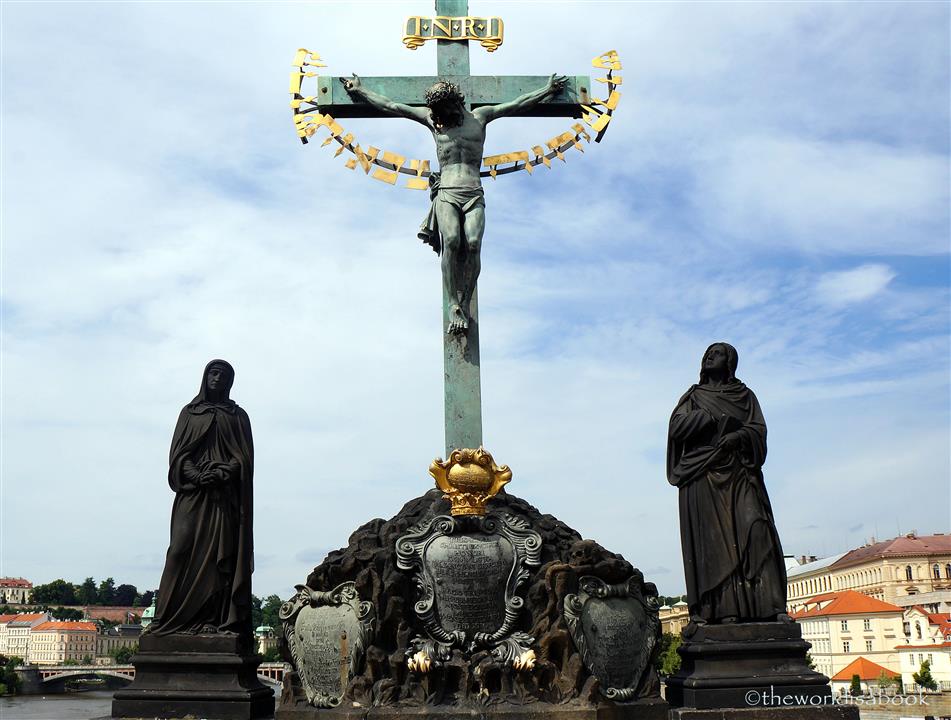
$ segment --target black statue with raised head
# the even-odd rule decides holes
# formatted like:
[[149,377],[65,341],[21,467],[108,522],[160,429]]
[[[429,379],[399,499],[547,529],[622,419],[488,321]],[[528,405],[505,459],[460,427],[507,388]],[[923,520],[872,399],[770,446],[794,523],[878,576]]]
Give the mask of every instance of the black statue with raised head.
[[223,360],[213,360],[205,367],[199,393],[180,413],[171,444],[168,483],[176,494],[171,515],[171,538],[160,586],[155,618],[148,632],[157,635],[180,633],[216,634],[220,633],[249,634],[251,630],[251,577],[253,560],[252,511],[253,444],[249,416],[229,396],[234,379],[233,367]]
[[724,341],[712,344],[703,355],[699,383],[692,386],[680,399],[670,419],[667,456],[668,482],[678,487],[682,547],[691,624],[685,634],[700,625],[785,619],[786,577],[783,555],[761,469],[766,457],[766,423],[756,395],[735,376],[738,358],[735,348]]

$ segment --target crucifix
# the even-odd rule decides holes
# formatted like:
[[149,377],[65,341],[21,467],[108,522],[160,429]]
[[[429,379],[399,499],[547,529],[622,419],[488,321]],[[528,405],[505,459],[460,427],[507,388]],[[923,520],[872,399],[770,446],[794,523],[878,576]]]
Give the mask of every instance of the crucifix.
[[[579,118],[596,103],[607,107],[600,127],[585,115],[585,120],[601,133],[616,102],[613,83],[610,101],[594,101],[589,98],[590,79],[585,76],[470,76],[469,71],[469,40],[478,40],[492,52],[501,42],[501,19],[468,18],[467,0],[435,0],[436,18],[412,18],[407,24],[406,45],[413,49],[429,38],[437,41],[437,76],[319,77],[317,95],[306,99],[295,93],[294,75],[291,83],[297,109],[305,100],[322,113],[322,121],[341,144],[358,156],[347,164],[352,169],[358,160],[369,173],[369,161],[382,166],[375,153],[351,146],[352,135],[344,136],[333,118],[404,117],[424,124],[433,132],[440,172],[427,173],[432,205],[418,235],[442,255],[446,458],[456,449],[481,447],[482,431],[477,279],[480,271],[480,251],[485,222],[481,176],[497,174],[495,164],[490,172],[480,171],[487,123],[508,115]],[[531,170],[538,162],[550,163],[538,147],[533,164],[524,153],[496,157],[498,162],[515,160],[515,169]],[[399,173],[405,158],[388,153],[391,164]],[[564,159],[558,146],[548,142],[557,157]],[[621,65],[595,65],[619,70]],[[572,142],[580,150],[576,133]]]

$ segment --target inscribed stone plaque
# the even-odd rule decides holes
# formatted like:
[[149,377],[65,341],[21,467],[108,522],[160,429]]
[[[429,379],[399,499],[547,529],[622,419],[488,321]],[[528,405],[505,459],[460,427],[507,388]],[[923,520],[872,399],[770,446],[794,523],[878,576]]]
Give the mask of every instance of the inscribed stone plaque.
[[572,637],[586,667],[601,683],[602,692],[610,699],[625,701],[634,697],[641,678],[647,668],[656,642],[659,623],[656,609],[648,603],[634,581],[611,586],[594,577],[586,576],[580,579],[578,594],[568,595],[564,602],[564,617]]
[[412,652],[420,651],[438,659],[448,659],[454,647],[466,653],[478,648],[490,650],[500,662],[512,661],[530,648],[533,638],[515,630],[523,605],[521,590],[529,576],[528,567],[540,565],[541,538],[525,521],[511,514],[490,515],[483,517],[464,517],[438,516],[413,527],[397,541],[397,565],[401,570],[414,571],[418,595],[414,610],[426,631],[426,636],[411,640]]
[[284,623],[284,631],[297,673],[310,703],[318,707],[332,707],[338,705],[347,683],[359,668],[366,647],[371,641],[374,628],[374,613],[371,603],[360,601],[353,582],[348,582],[329,592],[315,591],[304,586],[297,586],[298,594],[281,607],[280,617]]
[[502,536],[466,535],[437,537],[426,549],[423,559],[424,566],[433,583],[436,602],[436,612],[440,625],[450,631],[462,630],[469,638],[478,633],[493,633],[505,623],[506,586],[514,561],[514,551],[511,543]]

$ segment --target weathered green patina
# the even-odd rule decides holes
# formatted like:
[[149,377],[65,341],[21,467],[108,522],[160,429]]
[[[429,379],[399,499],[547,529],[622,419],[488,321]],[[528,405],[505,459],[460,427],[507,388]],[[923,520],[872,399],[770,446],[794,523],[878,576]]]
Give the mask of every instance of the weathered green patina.
[[[477,292],[473,280],[471,297],[460,304],[443,287],[443,328],[451,327],[461,308],[469,323],[464,332],[448,332],[444,334],[445,409],[445,435],[446,457],[456,448],[479,448],[482,444],[481,394]],[[360,77],[359,85],[371,94],[406,106],[421,107],[426,105],[425,94],[438,80],[446,80],[458,86],[464,96],[468,110],[511,102],[554,81],[546,76],[470,76],[469,71],[469,49],[467,41],[441,39],[437,41],[437,76],[412,76]],[[320,77],[315,102],[321,111],[337,118],[355,118],[392,117],[394,113],[383,111],[354,89],[348,78]],[[588,103],[590,84],[589,77],[577,76],[558,81],[556,91],[512,114],[548,117],[581,117],[581,103]],[[437,16],[459,18],[467,16],[468,0],[436,0],[435,7]]]

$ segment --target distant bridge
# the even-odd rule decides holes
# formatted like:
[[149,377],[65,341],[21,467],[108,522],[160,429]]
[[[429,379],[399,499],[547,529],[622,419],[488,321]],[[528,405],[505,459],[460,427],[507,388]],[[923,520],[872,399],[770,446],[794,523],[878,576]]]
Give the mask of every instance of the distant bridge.
[[[26,682],[27,687],[36,686],[36,692],[46,691],[42,689],[58,685],[71,679],[102,677],[114,677],[129,683],[135,678],[135,666],[130,665],[81,665],[22,666],[16,670]],[[282,682],[285,670],[285,662],[266,662],[260,664],[257,671],[258,677],[263,680],[280,685]]]

